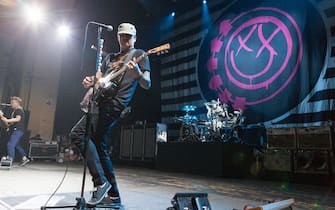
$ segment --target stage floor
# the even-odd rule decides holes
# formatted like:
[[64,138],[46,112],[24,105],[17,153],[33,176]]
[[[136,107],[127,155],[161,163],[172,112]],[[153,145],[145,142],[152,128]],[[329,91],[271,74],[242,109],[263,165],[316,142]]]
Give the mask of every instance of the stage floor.
[[[126,210],[164,210],[171,205],[170,201],[176,192],[208,192],[209,196],[209,200],[213,210],[222,210],[243,209],[244,205],[249,203],[257,205],[266,203],[268,200],[293,198],[297,201],[293,209],[335,209],[335,193],[333,187],[325,187],[301,185],[292,185],[285,183],[255,180],[245,180],[221,178],[211,178],[187,174],[169,173],[155,170],[132,167],[120,166],[116,166],[116,172],[123,201]],[[33,162],[24,167],[8,170],[0,169],[0,209],[4,210],[8,209],[27,210],[39,209],[53,192],[62,178],[67,164],[59,164],[51,161],[49,162]],[[69,166],[69,170],[64,182],[58,192],[49,203],[51,205],[75,204],[75,198],[79,196],[81,187],[82,177],[82,167],[81,163],[76,164],[72,163]],[[85,197],[89,198],[89,192],[92,188],[89,174],[86,180],[86,190]]]

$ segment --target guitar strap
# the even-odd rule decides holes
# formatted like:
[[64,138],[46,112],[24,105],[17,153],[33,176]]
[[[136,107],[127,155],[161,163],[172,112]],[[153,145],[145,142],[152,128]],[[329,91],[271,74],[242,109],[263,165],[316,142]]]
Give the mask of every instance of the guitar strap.
[[[136,49],[132,48],[134,49],[132,49],[125,55],[123,59],[122,59],[124,64],[128,62],[132,59],[134,54],[136,51]],[[116,83],[116,87],[118,88],[122,81],[126,72],[126,71],[122,73],[117,80],[113,81]]]

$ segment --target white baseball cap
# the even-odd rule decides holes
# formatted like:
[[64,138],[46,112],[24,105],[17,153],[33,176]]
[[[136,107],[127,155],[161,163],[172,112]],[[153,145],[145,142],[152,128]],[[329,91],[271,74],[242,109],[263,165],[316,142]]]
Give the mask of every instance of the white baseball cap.
[[136,29],[134,25],[129,23],[121,23],[118,27],[118,34],[127,34],[135,36],[136,34]]

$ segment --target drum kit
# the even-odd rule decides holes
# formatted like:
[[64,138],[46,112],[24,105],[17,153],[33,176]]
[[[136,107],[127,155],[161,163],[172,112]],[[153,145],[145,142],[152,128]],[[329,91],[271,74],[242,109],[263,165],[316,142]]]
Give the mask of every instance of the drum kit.
[[204,103],[207,110],[207,118],[204,120],[198,120],[196,116],[192,115],[192,112],[196,110],[197,107],[193,105],[187,105],[183,106],[181,110],[185,112],[185,115],[175,118],[175,120],[181,123],[180,134],[180,141],[200,141],[204,142],[209,141],[219,141],[228,142],[232,141],[237,143],[241,141],[239,134],[240,128],[244,125],[245,121],[242,110],[233,110],[232,112],[228,104],[222,104],[219,100],[213,100],[209,102]]

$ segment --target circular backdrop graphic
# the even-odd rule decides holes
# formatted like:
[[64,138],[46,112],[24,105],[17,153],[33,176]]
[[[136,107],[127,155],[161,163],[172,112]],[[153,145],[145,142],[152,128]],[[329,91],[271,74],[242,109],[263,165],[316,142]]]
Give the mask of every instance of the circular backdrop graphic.
[[198,59],[198,80],[204,99],[208,101],[214,99],[219,98],[222,103],[229,103],[236,109],[243,109],[250,123],[255,123],[268,121],[285,113],[300,103],[315,85],[320,75],[326,57],[327,35],[322,18],[309,1],[290,0],[290,5],[282,5],[276,1],[253,1],[252,7],[248,1],[241,1],[227,9],[214,23],[209,29],[207,34],[202,42]]

